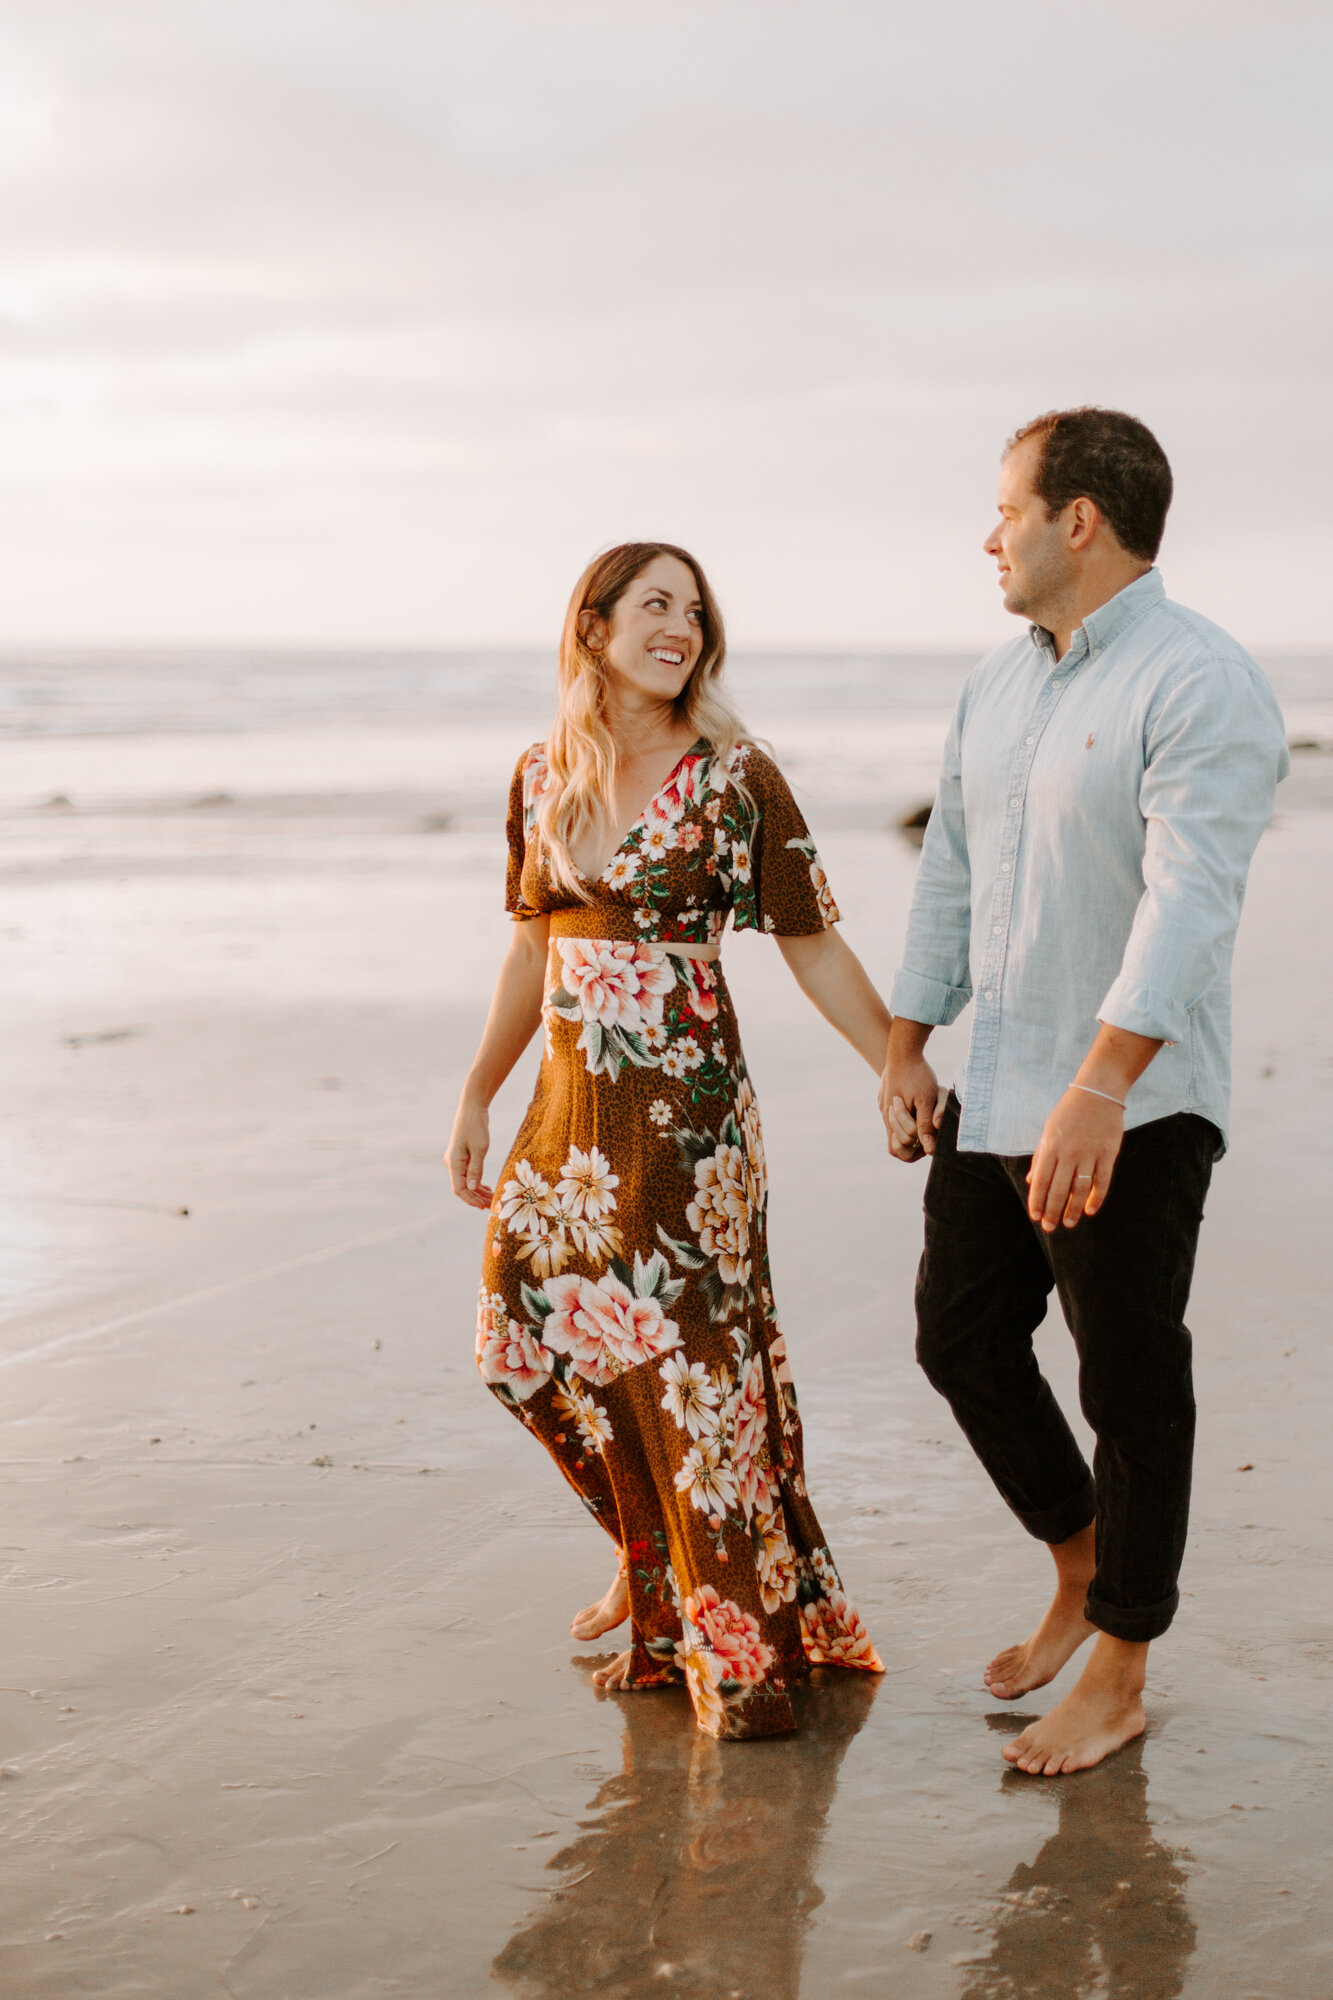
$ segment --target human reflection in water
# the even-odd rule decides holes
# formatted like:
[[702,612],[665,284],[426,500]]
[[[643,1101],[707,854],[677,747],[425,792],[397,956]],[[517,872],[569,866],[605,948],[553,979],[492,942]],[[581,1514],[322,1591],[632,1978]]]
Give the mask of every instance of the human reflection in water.
[[[1018,1864],[1001,1901],[990,1958],[973,1970],[961,2000],[1111,2000],[1171,2000],[1180,1993],[1197,1936],[1185,1897],[1186,1876],[1176,1852],[1157,1841],[1148,1818],[1142,1742],[1137,1742],[1094,1772],[1048,1781],[1058,1787],[1059,1827],[1031,1864]],[[1003,1789],[1027,1795],[1034,1780],[1013,1771],[1002,1780]],[[1012,1734],[1013,1716],[989,1717],[992,1726]]]
[[639,2000],[647,1992],[686,1990],[697,2000],[739,1995],[748,2000],[797,2000],[806,1930],[824,1895],[814,1881],[818,1851],[844,1751],[866,1720],[879,1680],[818,1669],[793,1698],[801,1704],[799,1733],[741,1744],[721,1743],[687,1726],[680,1703],[668,1692],[640,1692],[624,1700],[623,1770],[600,1787],[582,1834],[547,1864],[573,1878],[514,1936],[494,1962],[495,1976],[534,2000],[591,1992],[610,2000]]

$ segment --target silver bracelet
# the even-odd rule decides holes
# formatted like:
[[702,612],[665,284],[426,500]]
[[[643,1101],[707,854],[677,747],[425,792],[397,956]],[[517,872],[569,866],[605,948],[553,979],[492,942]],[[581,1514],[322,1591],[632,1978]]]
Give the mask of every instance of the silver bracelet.
[[1101,1098],[1116,1105],[1123,1110],[1127,1108],[1127,1102],[1116,1098],[1091,1086],[1085,1086],[1074,1082],[1070,1087]]

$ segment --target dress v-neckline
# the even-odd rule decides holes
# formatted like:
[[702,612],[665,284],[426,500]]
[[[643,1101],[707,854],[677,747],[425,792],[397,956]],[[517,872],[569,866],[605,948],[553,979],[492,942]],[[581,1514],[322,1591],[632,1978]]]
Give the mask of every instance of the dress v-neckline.
[[702,747],[707,748],[706,739],[698,736],[680,756],[648,799],[594,875],[589,876],[580,868],[578,872],[582,880],[590,886],[600,882],[606,871],[644,821],[651,809],[679,772],[685,762]]

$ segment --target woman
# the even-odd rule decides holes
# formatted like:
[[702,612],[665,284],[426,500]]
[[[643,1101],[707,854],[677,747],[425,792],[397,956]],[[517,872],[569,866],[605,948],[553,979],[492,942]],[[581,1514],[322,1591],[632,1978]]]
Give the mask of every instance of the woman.
[[[844,1591],[804,1488],[800,1421],[770,1288],[765,1229],[766,1178],[758,1112],[718,957],[725,920],[772,933],[805,993],[880,1074],[890,1017],[860,964],[830,926],[839,918],[805,824],[777,768],[746,739],[719,683],[725,651],[721,616],[699,566],[683,550],[655,542],[618,546],[592,563],[572,596],[561,645],[557,717],[548,741],[520,757],[510,796],[507,909],[517,921],[480,1048],[462,1095],[448,1156],[454,1192],[489,1216],[476,1343],[482,1377],[544,1445],[620,1550],[617,1574],[602,1600],[575,1617],[574,1636],[591,1641],[631,1617],[631,1645],[594,1678],[605,1688],[638,1688],[685,1676],[701,1728],[719,1738],[757,1737],[793,1728],[789,1689],[815,1662],[883,1670]],[[495,1191],[482,1184],[490,1102],[541,1022],[546,1048],[536,1092]]]

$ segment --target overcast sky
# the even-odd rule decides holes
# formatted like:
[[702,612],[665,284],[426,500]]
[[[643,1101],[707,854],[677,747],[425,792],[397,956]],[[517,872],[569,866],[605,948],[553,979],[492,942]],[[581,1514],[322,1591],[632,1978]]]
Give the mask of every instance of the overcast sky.
[[1123,405],[1154,427],[1175,465],[1178,494],[1161,561],[1168,589],[1259,645],[1331,643],[1333,24],[1324,0],[1008,0],[481,0],[0,0],[0,641],[534,642],[550,639],[577,571],[602,543],[647,534],[686,542],[711,570],[738,644],[974,645],[1006,630],[983,538],[1004,435],[1040,409],[1075,400]]

